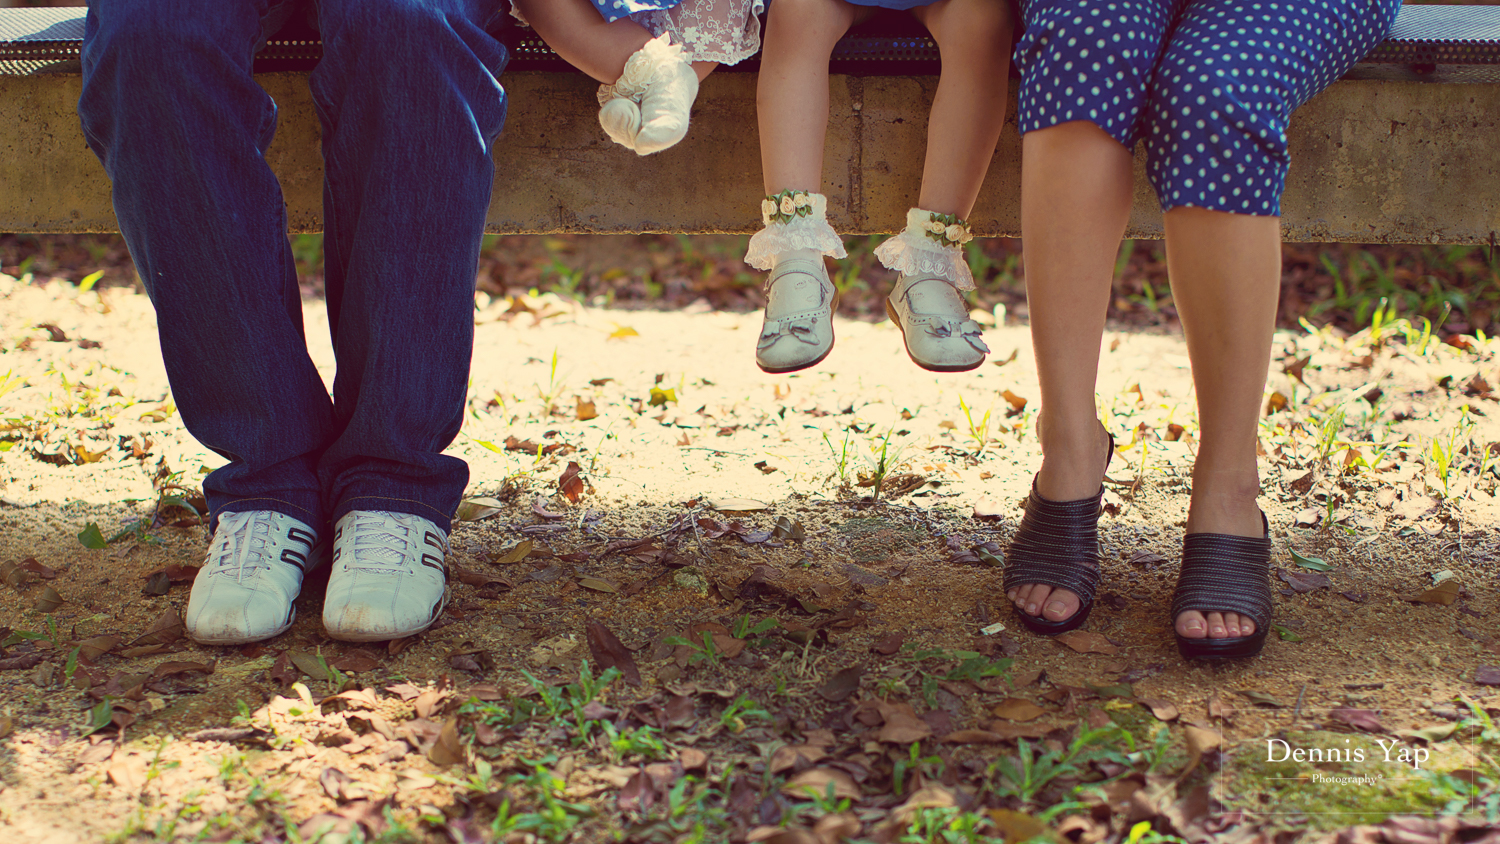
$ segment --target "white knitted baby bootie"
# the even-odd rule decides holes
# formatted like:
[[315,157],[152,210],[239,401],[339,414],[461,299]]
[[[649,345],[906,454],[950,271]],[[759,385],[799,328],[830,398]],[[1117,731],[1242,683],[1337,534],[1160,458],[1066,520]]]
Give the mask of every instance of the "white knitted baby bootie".
[[762,331],[757,340],[756,363],[765,372],[784,373],[808,368],[827,358],[834,341],[832,320],[839,298],[824,263],[824,256],[847,257],[841,241],[826,220],[826,197],[819,194],[789,190],[765,198],[762,203],[764,229],[751,238],[745,261],[754,268],[772,270],[764,286],[768,299]]
[[973,278],[962,252],[962,245],[972,239],[967,223],[955,217],[913,208],[908,213],[906,229],[877,248],[875,253],[885,266],[901,273],[886,303],[888,316],[901,330],[910,359],[926,370],[944,372],[967,371],[981,366],[989,349],[982,338],[982,326],[968,317],[968,308],[959,291],[974,288]]
[[599,93],[601,127],[612,140],[644,156],[669,148],[683,139],[688,131],[690,114],[699,86],[697,75],[682,55],[683,46],[670,44],[669,33],[664,33],[649,42],[629,59],[620,78],[612,85],[601,86]]

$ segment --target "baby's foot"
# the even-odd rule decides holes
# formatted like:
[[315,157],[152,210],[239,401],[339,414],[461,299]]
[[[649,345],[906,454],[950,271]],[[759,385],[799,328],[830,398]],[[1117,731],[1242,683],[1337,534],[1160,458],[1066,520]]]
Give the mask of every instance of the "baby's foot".
[[690,64],[680,60],[659,70],[643,93],[640,108],[642,124],[636,138],[635,149],[639,155],[648,155],[668,148],[683,140],[688,130],[691,109],[699,89],[699,79]]
[[615,86],[611,85],[602,87],[600,93],[601,107],[599,119],[602,128],[613,141],[633,151],[636,151],[636,139],[642,124],[642,118],[639,106],[634,100],[615,93]]

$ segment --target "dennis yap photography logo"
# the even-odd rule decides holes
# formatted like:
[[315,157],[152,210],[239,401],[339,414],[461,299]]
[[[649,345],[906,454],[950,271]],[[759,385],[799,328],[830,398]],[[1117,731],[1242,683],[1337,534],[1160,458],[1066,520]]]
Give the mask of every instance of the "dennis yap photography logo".
[[[1419,771],[1431,757],[1431,752],[1427,747],[1404,744],[1400,739],[1386,739],[1371,737],[1384,757],[1374,760],[1375,753],[1367,753],[1367,747],[1356,746],[1351,738],[1344,738],[1345,748],[1314,745],[1310,747],[1294,746],[1292,742],[1281,738],[1266,738],[1264,762],[1272,763],[1292,762],[1316,764],[1323,763],[1361,764],[1370,761],[1377,761],[1397,768],[1397,772],[1405,774],[1406,770]],[[1314,783],[1359,783],[1372,784],[1384,779],[1386,774],[1383,770],[1362,774],[1329,774],[1317,769],[1307,778]]]
[[[1348,731],[1346,726],[1335,726],[1334,710],[1302,710],[1279,725],[1271,724],[1258,737],[1221,735],[1221,746],[1225,750],[1224,765],[1213,779],[1213,795],[1223,805],[1262,815],[1366,815],[1368,801],[1378,801],[1388,814],[1431,815],[1436,807],[1429,798],[1446,773],[1472,766],[1476,759],[1472,736],[1455,729],[1431,740],[1384,727],[1378,732]],[[1381,710],[1382,723],[1430,724],[1435,717],[1424,710]],[[1249,718],[1265,719],[1268,714],[1264,709],[1242,710]],[[1461,803],[1473,798],[1457,790],[1451,796]]]

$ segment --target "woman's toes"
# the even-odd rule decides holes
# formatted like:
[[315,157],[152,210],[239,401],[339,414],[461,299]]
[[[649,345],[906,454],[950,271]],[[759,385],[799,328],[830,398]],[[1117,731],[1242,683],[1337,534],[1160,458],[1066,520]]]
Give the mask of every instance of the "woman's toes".
[[1194,610],[1188,610],[1179,615],[1175,626],[1177,634],[1187,638],[1202,638],[1206,636],[1205,620],[1202,614]]
[[1239,616],[1233,613],[1229,613],[1224,615],[1226,631],[1226,635],[1230,637],[1238,637],[1243,635]]
[[1051,587],[1041,584],[1032,584],[1030,592],[1024,596],[1025,605],[1023,610],[1030,615],[1040,615],[1043,605],[1051,591]]
[[1211,612],[1206,616],[1206,621],[1208,632],[1208,636],[1212,638],[1221,638],[1227,635],[1223,614],[1219,612]]
[[1070,617],[1078,610],[1080,602],[1077,595],[1067,590],[1054,590],[1046,602],[1043,615],[1051,621],[1062,621]]
[[1249,636],[1254,635],[1256,628],[1254,622],[1247,618],[1241,617],[1240,622],[1240,630],[1242,636]]

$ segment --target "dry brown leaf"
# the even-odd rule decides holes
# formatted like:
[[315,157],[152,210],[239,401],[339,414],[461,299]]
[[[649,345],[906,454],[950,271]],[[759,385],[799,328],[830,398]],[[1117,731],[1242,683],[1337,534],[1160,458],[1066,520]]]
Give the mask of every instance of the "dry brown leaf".
[[1030,815],[1016,810],[995,808],[989,810],[989,814],[1004,841],[1030,841],[1037,838],[1048,839],[1053,837],[1051,831],[1045,823]]
[[910,825],[919,811],[930,809],[942,809],[955,808],[959,805],[954,790],[939,784],[928,784],[916,790],[901,804],[892,810],[892,817],[898,825],[905,827]]
[[824,698],[832,702],[839,702],[846,699],[859,689],[863,669],[863,665],[855,665],[837,672],[817,688],[817,693]]
[[1210,695],[1207,706],[1207,711],[1210,718],[1226,718],[1230,715],[1232,708],[1225,700],[1219,689],[1215,689]]
[[1186,744],[1189,751],[1189,761],[1180,776],[1184,776],[1196,768],[1201,761],[1203,755],[1218,748],[1222,741],[1222,735],[1219,731],[1189,723],[1185,725],[1185,734]]
[[466,759],[464,748],[460,740],[458,730],[456,718],[449,718],[443,724],[437,739],[429,750],[427,755],[429,760],[440,767],[444,767],[463,763]]
[[1090,631],[1075,629],[1053,637],[1057,641],[1080,653],[1094,653],[1112,655],[1120,653],[1120,649],[1108,641],[1103,635]]
[[773,752],[769,763],[771,773],[778,774],[799,768],[806,768],[816,763],[826,757],[826,753],[823,747],[810,744],[799,744],[797,745],[782,745]]
[[604,579],[591,577],[582,577],[577,581],[579,586],[594,591],[609,594],[616,594],[620,591],[615,585]]
[[846,798],[856,802],[862,797],[862,793],[850,774],[842,770],[830,768],[812,768],[795,775],[780,788],[781,792],[790,797],[801,799],[823,798],[828,793],[828,789],[832,786],[834,799]]
[[906,745],[928,738],[932,735],[932,729],[924,720],[917,716],[911,704],[902,702],[891,702],[879,701],[877,706],[884,722],[877,739],[882,742]]
[[446,693],[437,689],[428,689],[421,692],[412,702],[413,707],[419,718],[428,719],[437,711],[439,706],[446,697]]
[[46,586],[36,600],[34,607],[38,612],[46,613],[50,613],[54,611],[64,603],[64,599],[60,595],[52,586]]
[[1172,702],[1159,699],[1147,699],[1143,698],[1138,701],[1149,708],[1157,719],[1163,721],[1171,721],[1177,719],[1180,714],[1178,707]]
[[90,661],[95,661],[118,645],[120,640],[114,636],[99,636],[74,643],[79,650],[81,656]]
[[288,657],[293,665],[301,672],[314,680],[331,681],[332,676],[326,665],[326,660],[320,661],[319,656],[301,651],[288,651]]
[[1407,599],[1413,602],[1436,604],[1445,606],[1452,605],[1459,596],[1461,588],[1456,579],[1449,579],[1426,591],[1417,596]]
[[382,664],[377,655],[363,649],[356,649],[339,657],[329,664],[341,672],[352,673],[362,673],[375,670]]
[[598,413],[595,404],[592,400],[587,400],[581,397],[575,397],[576,401],[576,418],[581,421],[591,420],[597,417]]
[[168,607],[153,623],[144,634],[130,643],[132,646],[163,645],[175,642],[181,638],[184,632],[184,625],[176,610]]
[[709,505],[712,509],[724,512],[749,512],[767,509],[768,505],[764,502],[751,499],[727,497],[709,500]]
[[581,498],[584,491],[584,483],[581,477],[581,468],[577,462],[570,461],[558,481],[559,490],[567,497],[570,502],[577,503]]
[[1372,710],[1343,707],[1331,711],[1330,716],[1333,720],[1359,730],[1370,732],[1386,732],[1385,727],[1380,723],[1378,715]]
[[455,514],[456,520],[468,522],[481,520],[500,512],[503,508],[503,503],[497,499],[490,497],[475,497],[462,500]]
[[586,636],[590,652],[595,664],[601,669],[616,668],[629,685],[640,686],[641,680],[639,670],[631,652],[607,627],[596,621],[590,621],[586,626]]

